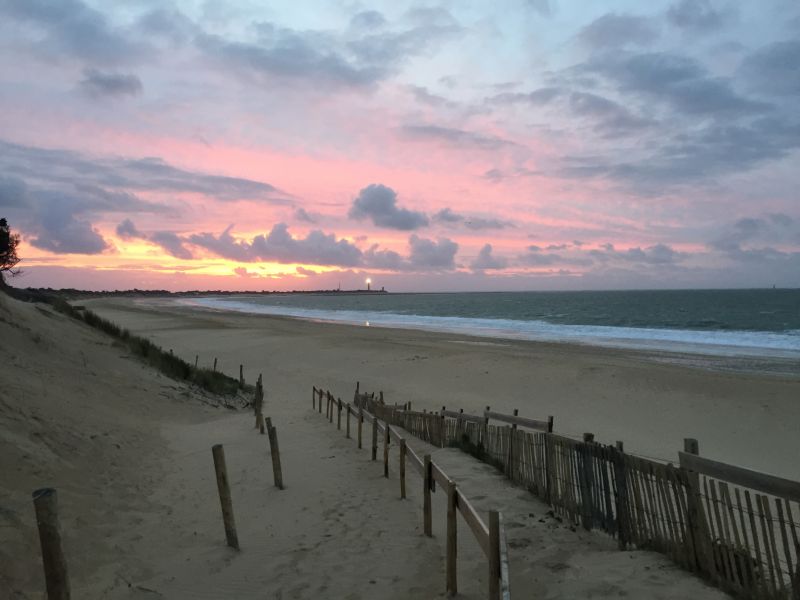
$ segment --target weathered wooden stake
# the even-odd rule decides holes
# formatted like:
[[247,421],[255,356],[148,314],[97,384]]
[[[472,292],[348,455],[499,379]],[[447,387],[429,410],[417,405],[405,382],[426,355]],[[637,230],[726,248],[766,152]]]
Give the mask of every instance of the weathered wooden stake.
[[216,476],[218,490],[221,506],[227,543],[229,547],[239,550],[239,545],[235,523],[227,472],[223,445],[217,444],[212,447],[212,451]]
[[446,552],[446,589],[448,596],[455,596],[457,593],[457,505],[456,484],[452,481],[448,481],[447,488],[447,529]]
[[399,452],[399,469],[400,487],[401,499],[406,499],[406,479],[405,475],[406,467],[406,459],[407,447],[405,438],[401,438],[399,444],[400,445]]
[[488,515],[489,519],[489,600],[498,600],[500,597],[500,579],[501,575],[500,554],[500,540],[499,513],[495,510],[491,510]]
[[578,447],[580,472],[579,479],[581,502],[581,517],[582,525],[585,530],[591,530],[593,523],[593,510],[592,489],[593,485],[592,468],[592,457],[589,445],[593,443],[594,437],[594,433],[583,433],[583,441],[584,445]]
[[346,438],[350,439],[351,435],[350,434],[350,414],[351,412],[350,403],[345,404],[346,416]]
[[[712,578],[716,577],[717,568],[713,544],[708,525],[702,505],[700,481],[699,474],[693,471],[685,471],[687,481],[689,488],[687,495],[687,523],[693,539],[700,568],[708,572]],[[699,455],[699,445],[698,440],[691,438],[684,438],[684,452],[691,454]]]
[[245,384],[244,380],[243,371],[243,365],[240,364],[239,375],[239,389],[244,389]]
[[60,529],[58,516],[57,493],[54,488],[43,488],[36,490],[32,493],[41,548],[47,594],[48,600],[69,600],[71,596],[66,562],[62,550]]
[[333,424],[333,417],[335,405],[335,398],[331,395],[329,393],[329,422]]
[[624,445],[623,441],[618,441],[620,440],[616,441],[616,449],[620,452],[624,452]]
[[432,478],[432,469],[431,454],[426,454],[423,459],[424,465],[423,488],[423,509],[424,517],[423,521],[424,527],[425,536],[432,537],[432,511],[431,500]]
[[337,402],[337,430],[341,430],[342,410],[342,401],[340,397]]
[[371,458],[372,462],[377,460],[378,429],[378,422],[377,418],[373,414],[372,429],[372,445],[371,452],[372,450]]
[[213,366],[213,371],[216,372],[217,366],[217,359],[215,356]]
[[322,391],[321,389],[317,391],[319,396],[318,401],[318,410],[321,415],[322,411],[323,389]]
[[363,413],[363,409],[359,407],[358,422],[358,449],[362,449],[362,439],[363,419],[364,421]]
[[270,448],[275,486],[282,490],[284,489],[278,441],[276,428],[272,425],[271,418],[268,418],[268,433]]
[[[482,430],[481,435],[484,449],[488,447],[488,436],[489,418],[485,416]],[[486,406],[485,410],[485,414],[490,412],[490,406]]]
[[[513,471],[514,449],[514,443],[515,435],[518,425],[514,424],[510,426],[507,461],[506,475],[507,473],[508,478],[513,480]],[[518,409],[514,409],[513,413],[514,416],[518,416]]]
[[316,390],[315,386],[312,386],[312,410],[316,410]]
[[384,444],[383,448],[384,466],[384,477],[389,478],[389,454],[390,432],[389,426],[388,422],[384,422],[385,429],[384,430]]
[[199,356],[199,355],[196,355],[195,362],[195,368],[196,370],[198,366]]
[[623,441],[616,441],[616,452],[613,463],[615,480],[617,492],[616,497],[617,533],[618,549],[625,550],[630,542],[630,529],[628,505],[628,491],[626,469]]

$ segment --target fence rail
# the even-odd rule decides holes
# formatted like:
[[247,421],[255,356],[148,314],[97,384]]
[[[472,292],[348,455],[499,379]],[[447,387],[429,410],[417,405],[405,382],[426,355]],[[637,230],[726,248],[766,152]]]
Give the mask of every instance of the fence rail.
[[548,502],[557,514],[579,527],[602,530],[617,539],[620,550],[632,547],[662,552],[683,568],[701,575],[721,588],[740,597],[767,600],[800,600],[800,483],[698,456],[696,440],[688,440],[676,466],[624,452],[622,443],[606,445],[595,442],[591,433],[578,440],[553,433],[553,418],[533,419],[493,412],[488,406],[481,416],[443,408],[436,412],[415,412],[384,404],[382,395],[357,393],[353,404],[370,409],[385,420],[434,445],[458,447],[497,467],[511,480]]
[[361,440],[361,428],[364,421],[372,423],[373,429],[372,459],[377,460],[377,432],[383,433],[383,456],[385,477],[389,475],[389,444],[393,441],[400,446],[399,471],[401,498],[406,498],[406,464],[410,463],[422,477],[423,487],[423,518],[425,535],[432,536],[430,493],[435,492],[437,483],[447,493],[446,586],[448,596],[457,594],[456,558],[457,552],[457,537],[456,512],[460,513],[471,531],[489,564],[489,600],[510,600],[510,592],[507,544],[501,516],[498,511],[489,511],[487,524],[469,500],[450,477],[427,454],[422,458],[409,446],[400,427],[427,441],[434,439],[441,440],[440,429],[443,416],[430,413],[413,413],[407,403],[402,409],[385,406],[382,401],[382,393],[376,402],[374,394],[360,394],[357,386],[353,404],[344,404],[330,393],[314,386],[312,390],[312,409],[321,413],[323,400],[326,400],[326,417],[332,422],[333,409],[344,410],[348,425],[351,414],[358,419],[358,439]]

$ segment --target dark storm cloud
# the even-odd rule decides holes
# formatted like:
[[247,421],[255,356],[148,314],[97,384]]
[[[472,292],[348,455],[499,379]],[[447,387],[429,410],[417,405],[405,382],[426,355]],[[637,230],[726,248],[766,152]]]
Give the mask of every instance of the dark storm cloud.
[[665,132],[665,141],[652,152],[632,161],[616,163],[595,156],[581,157],[566,157],[563,175],[570,177],[591,177],[606,176],[628,183],[642,192],[658,191],[659,186],[688,184],[750,169],[767,162],[785,157],[800,147],[800,123],[771,118],[761,118],[747,124],[712,123],[697,131],[670,137]]
[[137,229],[131,219],[127,218],[116,226],[116,234],[121,238],[127,240],[132,239],[143,238],[146,236]]
[[517,146],[514,142],[496,136],[459,129],[433,125],[405,125],[400,128],[401,133],[412,139],[436,140],[457,146],[469,145],[484,150],[494,150]]
[[728,79],[711,76],[702,64],[689,57],[663,52],[630,55],[619,58],[606,56],[601,59],[595,59],[578,67],[578,71],[600,75],[624,92],[640,94],[651,100],[670,103],[677,112],[700,115],[705,114],[715,116],[722,112],[743,115],[759,114],[769,109],[768,105],[742,96],[733,89]]
[[33,221],[28,221],[25,226],[25,232],[34,235],[28,239],[32,246],[51,252],[61,254],[71,253],[84,254],[99,254],[111,247],[89,221],[76,216],[73,206],[68,202],[56,202],[49,203],[45,210],[40,210]]
[[424,213],[399,207],[397,203],[397,195],[394,190],[381,184],[371,184],[361,190],[354,200],[348,213],[348,217],[359,220],[369,219],[378,227],[401,230],[414,230],[428,225],[429,221]]
[[24,181],[14,176],[8,177],[4,177],[0,176],[0,208],[21,208],[28,205],[28,189]]
[[142,93],[142,84],[139,78],[135,75],[104,72],[94,69],[86,69],[84,72],[84,78],[79,82],[79,86],[84,92],[93,97],[136,95]]
[[612,244],[606,244],[602,250],[591,250],[587,253],[592,257],[602,262],[611,261],[622,261],[645,264],[656,265],[674,264],[684,259],[688,255],[676,251],[672,248],[664,244],[658,244],[643,249],[640,247],[630,248],[624,251],[617,251]]
[[489,219],[476,216],[472,216],[455,213],[450,207],[440,210],[432,216],[433,221],[443,224],[453,226],[460,225],[472,230],[495,229],[502,229],[515,226],[511,222],[498,219]]
[[316,223],[316,219],[311,215],[302,207],[297,207],[294,212],[294,216],[296,220],[308,223]]
[[796,101],[800,93],[800,41],[796,40],[775,43],[762,47],[745,58],[742,64],[741,73],[753,89],[761,93],[773,94],[779,96],[785,96]]
[[481,249],[477,257],[470,265],[471,269],[476,271],[505,269],[509,261],[502,257],[495,257],[492,253],[492,245],[487,243]]
[[409,254],[406,258],[394,251],[378,248],[377,244],[370,247],[363,255],[362,266],[369,268],[402,272],[434,272],[449,271],[455,269],[455,255],[458,249],[458,244],[446,238],[435,240],[421,238],[413,234],[408,238]]
[[185,240],[173,232],[165,231],[158,231],[148,236],[148,240],[164,249],[167,253],[175,257],[188,260],[193,258],[192,253],[184,246]]
[[24,25],[38,28],[45,34],[44,38],[36,43],[34,51],[45,55],[51,59],[58,59],[66,56],[76,58],[92,64],[118,64],[130,62],[146,56],[150,51],[147,46],[129,36],[127,32],[112,25],[104,14],[78,0],[60,0],[56,2],[45,0],[3,0],[0,4],[0,15]]
[[658,38],[659,32],[647,18],[637,16],[608,13],[598,18],[581,30],[578,35],[578,39],[589,48],[594,49],[616,48],[630,44],[637,45],[649,45]]
[[547,104],[556,98],[564,94],[565,92],[564,88],[558,87],[542,87],[527,93],[521,92],[504,92],[487,99],[488,103],[501,104],[507,104],[526,103],[539,106]]
[[704,31],[710,31],[720,29],[732,16],[730,10],[719,9],[709,0],[680,0],[669,7],[666,14],[668,22],[674,26],[683,30]]
[[326,31],[296,30],[265,22],[253,23],[258,39],[247,41],[240,41],[209,33],[198,33],[194,38],[195,45],[211,60],[228,69],[233,69],[242,75],[281,80],[331,88],[341,87],[350,88],[369,87],[391,76],[410,57],[427,52],[441,40],[459,32],[461,28],[448,12],[441,9],[418,9],[407,13],[406,18],[412,25],[401,30],[364,28],[364,22],[379,22],[379,13],[369,12],[357,16],[349,34],[341,35]]
[[755,244],[778,243],[800,244],[800,221],[782,213],[773,213],[760,217],[751,217],[739,219],[727,228],[708,244],[710,248],[734,255],[740,255],[743,251],[743,246]]
[[366,10],[358,13],[353,16],[350,21],[350,26],[356,28],[375,29],[385,26],[387,22],[384,16],[380,12],[373,10]]
[[127,218],[116,227],[116,235],[125,240],[140,239],[145,240],[160,247],[169,254],[175,257],[188,260],[193,258],[192,254],[184,245],[187,240],[170,231],[159,231],[149,234],[139,231],[131,219]]
[[257,235],[249,242],[236,240],[230,233],[232,226],[228,227],[219,237],[207,232],[190,236],[187,241],[192,244],[206,249],[222,257],[245,262],[264,260],[285,263],[299,263],[349,267],[360,265],[362,254],[358,248],[345,239],[337,239],[335,234],[326,234],[319,230],[313,230],[304,238],[293,238],[289,232],[287,224],[277,223],[267,235]]
[[[68,185],[85,189],[105,190],[114,189],[197,193],[220,201],[244,199],[265,201],[277,204],[287,204],[284,194],[268,183],[241,178],[212,175],[173,167],[159,158],[130,159],[114,157],[91,158],[80,153],[66,150],[55,150],[14,144],[0,140],[0,170],[16,173],[30,184],[37,183],[50,186],[61,186]],[[134,197],[128,193],[129,201]]]
[[455,255],[458,249],[458,244],[446,238],[442,238],[436,241],[419,237],[415,235],[411,235],[409,239],[409,245],[410,249],[409,262],[412,268],[424,270],[449,270],[455,268]]

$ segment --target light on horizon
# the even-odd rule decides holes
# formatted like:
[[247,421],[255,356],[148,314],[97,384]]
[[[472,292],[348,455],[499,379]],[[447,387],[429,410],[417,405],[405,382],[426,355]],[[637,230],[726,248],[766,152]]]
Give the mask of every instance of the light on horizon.
[[367,290],[369,291],[371,288],[371,278],[367,278],[366,281]]

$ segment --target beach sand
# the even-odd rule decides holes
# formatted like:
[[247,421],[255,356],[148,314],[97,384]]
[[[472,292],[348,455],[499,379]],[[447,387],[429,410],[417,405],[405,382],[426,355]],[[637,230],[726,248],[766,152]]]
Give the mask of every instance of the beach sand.
[[[591,430],[601,443],[624,439],[627,451],[673,459],[684,437],[698,437],[702,454],[791,477],[798,477],[796,436],[798,380],[787,377],[712,372],[660,363],[632,353],[569,346],[483,340],[413,331],[387,330],[192,310],[152,301],[101,298],[83,304],[193,362],[196,356],[236,377],[240,363],[249,382],[264,374],[267,414],[278,428],[286,491],[273,487],[266,437],[254,431],[252,413],[208,406],[208,398],[145,367],[104,335],[44,308],[0,298],[3,368],[0,389],[0,598],[43,598],[43,581],[30,492],[44,485],[56,486],[74,598],[435,598],[444,596],[444,501],[441,492],[434,496],[434,538],[422,536],[421,481],[410,470],[408,501],[399,500],[395,447],[388,481],[377,463],[311,408],[311,385],[318,385],[349,401],[357,379],[363,390],[383,390],[388,403],[413,401],[415,408],[491,409],[535,417],[554,415],[557,432],[573,434]],[[432,449],[412,440],[419,453],[430,451],[480,510],[502,509],[508,530],[513,598],[722,598],[726,596],[654,552],[618,552],[615,541],[602,533],[573,530],[548,514],[548,508],[524,490],[512,487],[493,469],[457,451]],[[242,552],[226,548],[210,451],[214,443],[224,443]],[[459,597],[486,597],[486,562],[463,521],[459,520]]]

